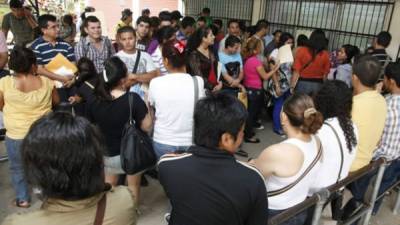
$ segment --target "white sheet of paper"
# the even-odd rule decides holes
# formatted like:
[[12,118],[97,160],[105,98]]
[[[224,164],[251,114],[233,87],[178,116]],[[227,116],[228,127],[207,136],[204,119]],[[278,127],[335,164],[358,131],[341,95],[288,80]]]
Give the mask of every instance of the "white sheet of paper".
[[283,63],[287,63],[294,62],[294,60],[291,47],[289,44],[283,46],[278,49],[278,59],[281,64]]
[[[62,76],[65,76],[73,74],[73,71],[63,66],[61,67],[55,71],[53,72],[55,73]],[[60,81],[55,81],[55,84],[56,88],[60,88],[64,86],[63,85]]]

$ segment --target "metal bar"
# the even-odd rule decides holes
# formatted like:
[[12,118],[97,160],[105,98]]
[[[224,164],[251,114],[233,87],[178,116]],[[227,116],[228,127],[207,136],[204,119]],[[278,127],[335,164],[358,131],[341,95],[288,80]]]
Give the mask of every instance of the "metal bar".
[[395,203],[393,210],[393,214],[396,215],[399,213],[400,205],[400,189],[397,194],[396,200]]
[[379,190],[380,186],[383,176],[386,166],[386,164],[382,164],[379,168],[378,173],[376,179],[374,183],[373,191],[370,199],[369,200],[369,206],[367,212],[364,217],[363,220],[363,225],[368,225],[369,221],[371,217],[375,202],[378,195]]
[[331,193],[330,194],[329,190],[324,188],[317,193],[317,195],[319,199],[314,210],[312,221],[312,225],[319,225],[320,223],[321,218],[323,209],[324,209],[324,205],[328,199]]

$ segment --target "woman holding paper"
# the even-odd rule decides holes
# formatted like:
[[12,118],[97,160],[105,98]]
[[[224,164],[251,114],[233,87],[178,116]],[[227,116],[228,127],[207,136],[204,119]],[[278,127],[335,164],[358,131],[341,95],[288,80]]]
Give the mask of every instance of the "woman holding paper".
[[245,141],[251,143],[258,143],[260,140],[254,137],[255,136],[253,131],[258,115],[262,109],[263,99],[263,94],[262,81],[270,79],[275,72],[279,69],[279,65],[275,65],[270,72],[267,73],[264,68],[263,63],[257,56],[262,52],[262,42],[259,38],[251,37],[247,42],[245,46],[243,47],[242,54],[245,59],[244,70],[244,78],[243,83],[246,88],[248,96],[248,117],[246,122],[245,131]]
[[58,104],[59,98],[56,90],[54,86],[54,82],[46,77],[37,75],[37,70],[36,57],[33,51],[27,48],[17,47],[10,53],[9,68],[14,71],[14,75],[3,77],[0,81],[0,110],[3,111],[4,119],[4,124],[7,131],[5,140],[6,148],[10,162],[10,171],[12,183],[16,193],[15,206],[25,208],[30,207],[30,198],[28,186],[26,182],[21,157],[20,149],[22,141],[33,123],[42,116],[50,112],[53,105]]
[[289,33],[283,33],[280,37],[277,48],[273,50],[270,56],[270,62],[281,62],[279,69],[276,74],[277,80],[279,81],[279,85],[270,85],[272,92],[274,105],[273,114],[273,131],[279,135],[283,135],[284,134],[282,129],[280,117],[280,113],[284,102],[290,94],[290,90],[289,82],[292,76],[292,71],[293,59],[292,50],[294,43],[294,37]]

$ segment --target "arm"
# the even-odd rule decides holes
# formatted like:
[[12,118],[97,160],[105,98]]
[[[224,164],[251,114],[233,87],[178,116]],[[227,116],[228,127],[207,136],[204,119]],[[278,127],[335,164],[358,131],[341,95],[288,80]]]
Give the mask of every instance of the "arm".
[[53,107],[59,104],[60,103],[60,99],[57,91],[55,87],[54,87],[52,91],[52,105]]
[[4,96],[2,91],[0,91],[0,111],[3,111],[4,103]]
[[260,176],[260,179],[257,173],[258,182],[254,182],[254,185],[257,185],[257,188],[254,189],[255,195],[253,198],[252,210],[245,223],[247,225],[254,225],[267,224],[268,222],[268,207],[267,192],[266,187],[264,183],[264,179],[263,181]]
[[8,56],[7,52],[4,52],[0,53],[0,69],[3,69],[7,63],[8,61]]
[[155,71],[150,71],[150,72],[138,75],[136,74],[129,74],[128,77],[128,85],[130,80],[137,81],[133,83],[135,83],[139,82],[140,83],[148,83],[154,78],[158,76],[158,74],[157,70],[153,70]]
[[38,68],[37,73],[46,77],[47,77],[52,80],[56,80],[64,83],[69,81],[73,78],[72,74],[71,76],[62,76],[54,73],[48,70],[42,65],[38,65]]
[[26,9],[24,9],[25,14],[25,18],[26,18],[28,23],[32,29],[36,28],[38,25],[30,11]]
[[4,34],[6,40],[7,42],[7,37],[9,29],[7,29],[3,27],[2,30],[2,31]]
[[267,73],[265,70],[263,65],[261,65],[256,68],[256,69],[258,73],[263,80],[267,80],[272,77],[274,79],[274,82],[275,84],[278,82],[275,82],[276,81],[278,81],[276,76],[275,77],[273,76],[277,74],[277,70],[278,70],[280,65],[277,65],[273,66],[271,71]]
[[152,119],[150,111],[149,111],[141,122],[141,130],[147,133],[149,133],[151,131],[152,125]]

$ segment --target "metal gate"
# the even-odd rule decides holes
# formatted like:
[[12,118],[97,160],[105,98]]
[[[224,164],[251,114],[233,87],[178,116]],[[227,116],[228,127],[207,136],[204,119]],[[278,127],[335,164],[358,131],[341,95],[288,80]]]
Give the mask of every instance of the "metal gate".
[[199,14],[204,7],[207,7],[211,9],[211,15],[213,19],[222,19],[224,26],[226,26],[228,19],[238,19],[244,21],[247,26],[251,24],[253,8],[253,0],[201,0],[203,1],[197,0],[184,0],[185,6],[185,15],[190,16],[197,18]]
[[371,42],[374,36],[381,31],[389,29],[394,9],[394,0],[267,0],[264,6],[264,17],[271,22],[271,29],[274,30],[278,29],[290,32],[296,35],[303,33],[308,33],[317,28],[323,29],[326,33],[329,40],[329,49],[335,49],[344,44],[352,44],[358,46],[362,50],[366,48]]

